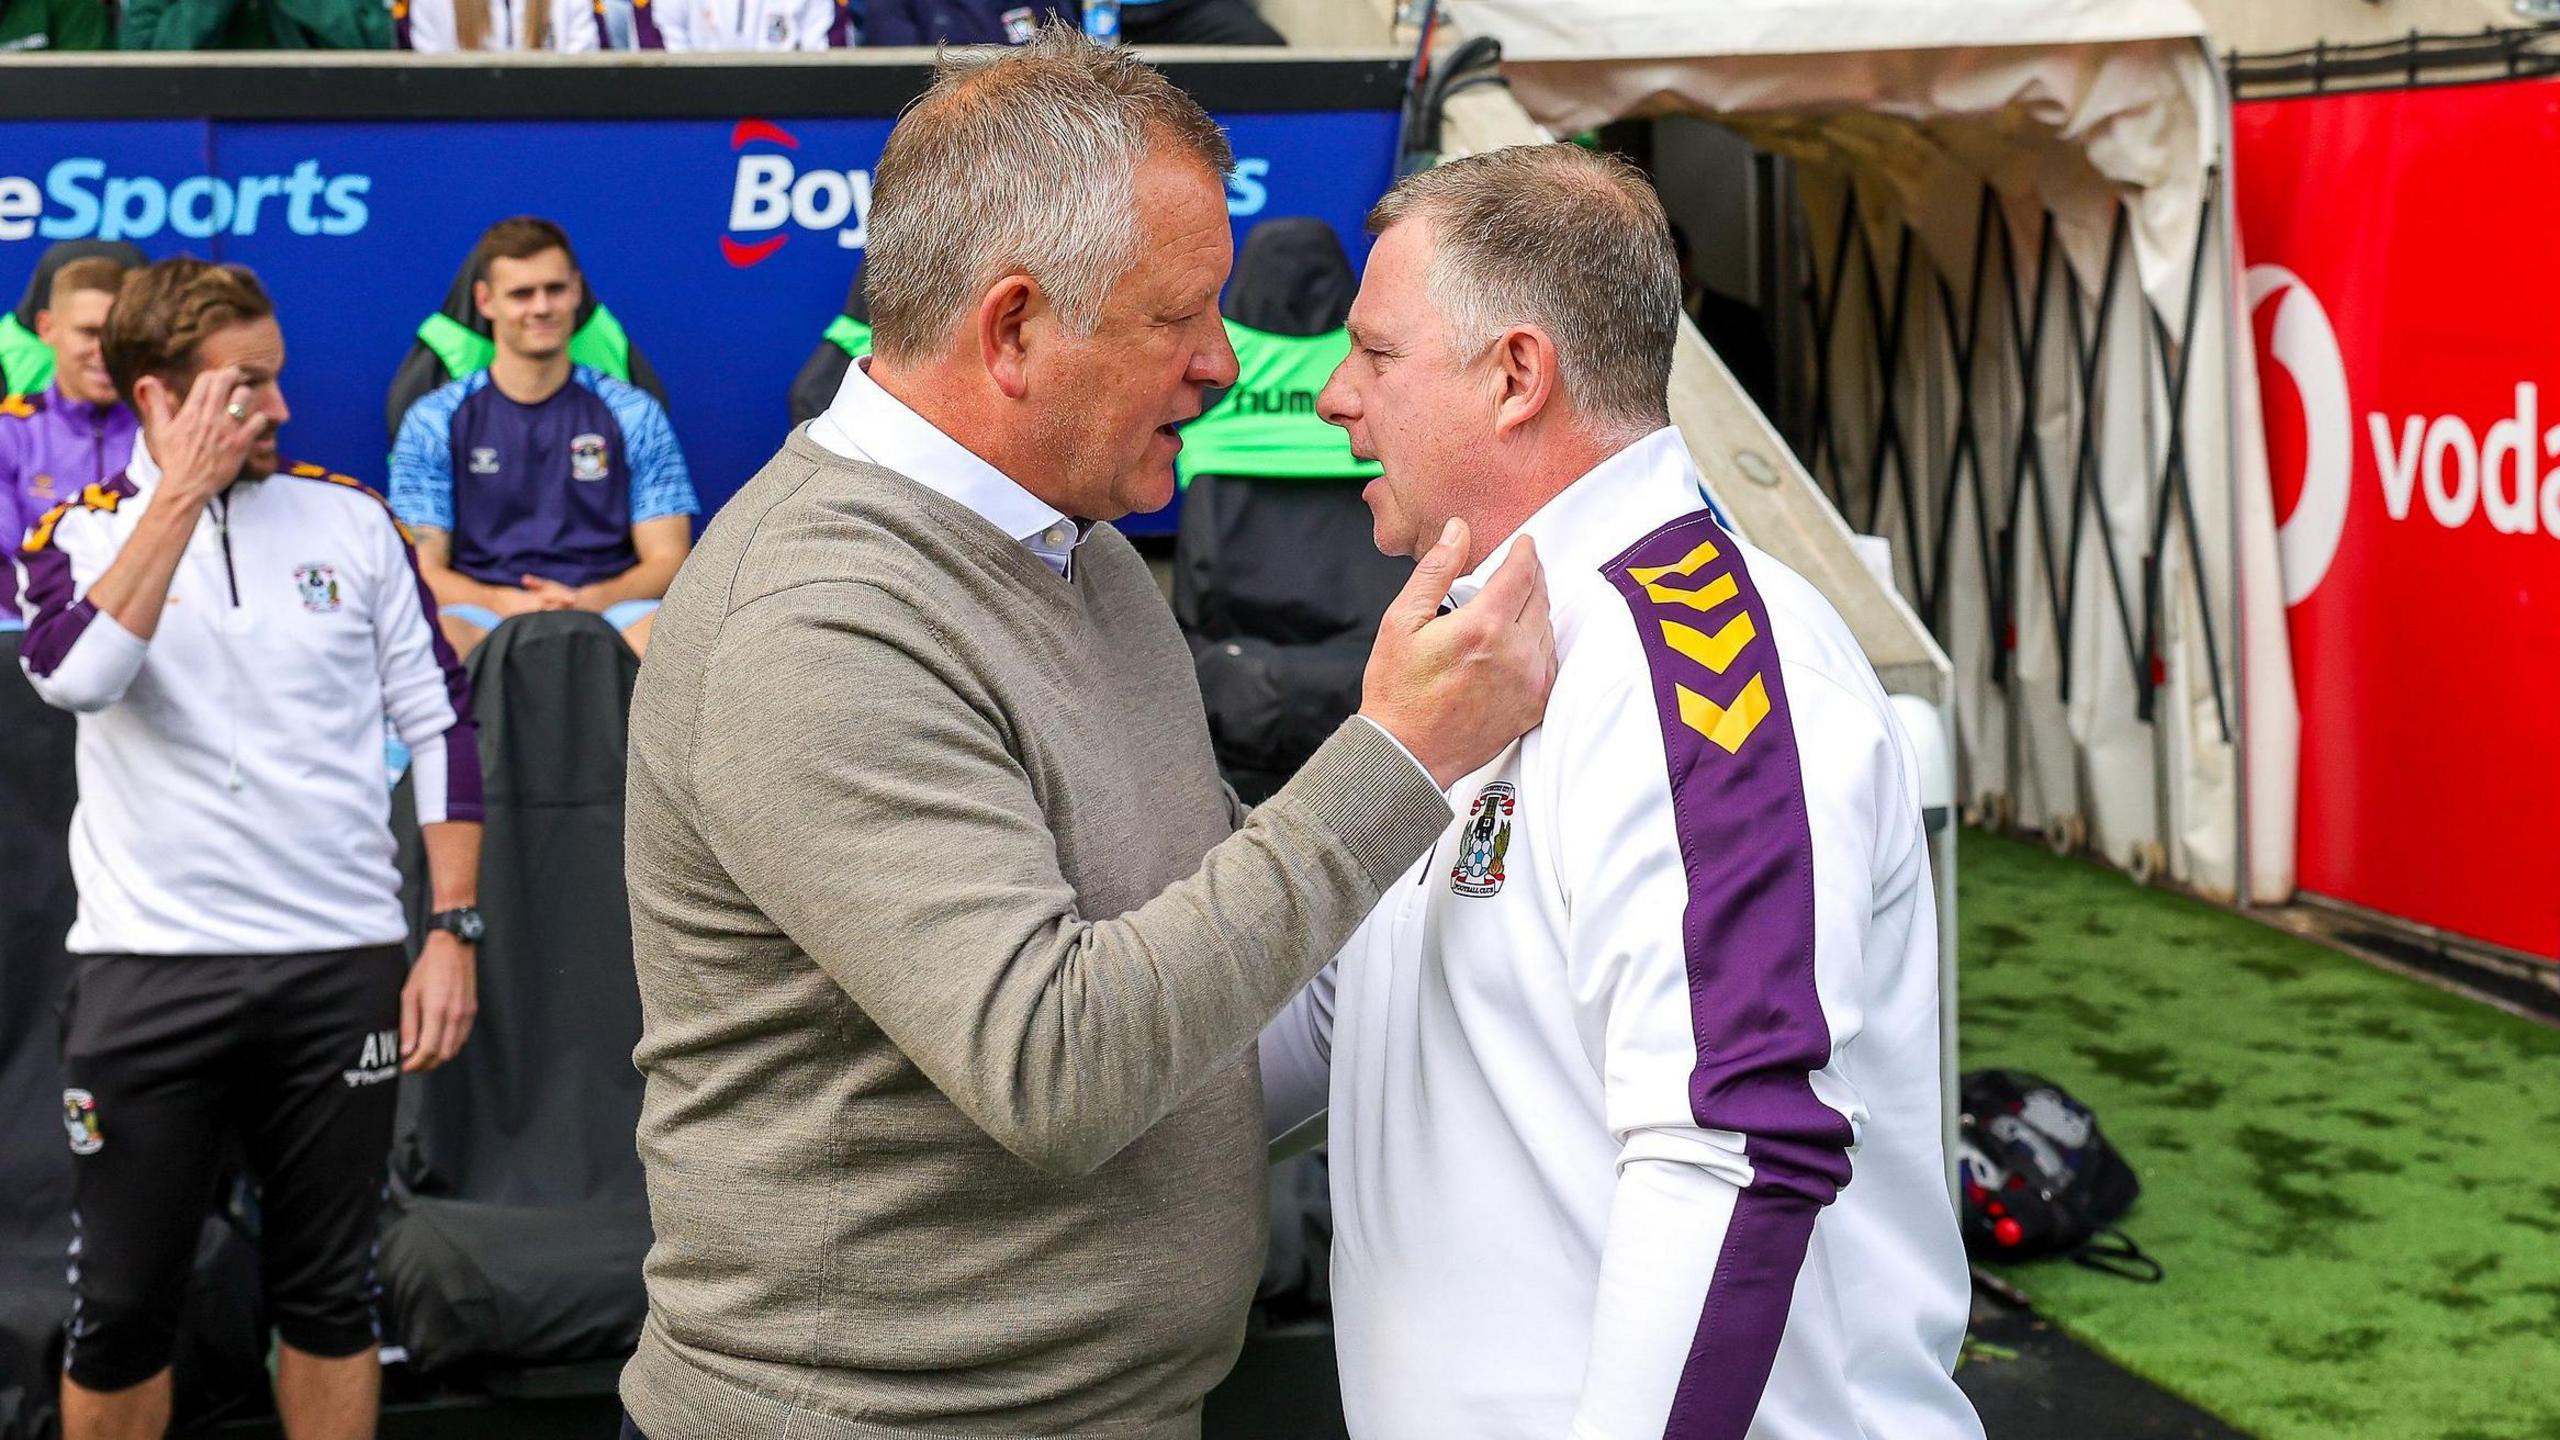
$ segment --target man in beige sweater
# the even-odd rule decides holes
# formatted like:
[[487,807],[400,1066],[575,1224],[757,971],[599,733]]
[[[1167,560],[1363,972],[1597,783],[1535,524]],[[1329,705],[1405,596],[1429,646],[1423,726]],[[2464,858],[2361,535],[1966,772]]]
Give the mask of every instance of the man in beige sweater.
[[1221,178],[1232,156],[1200,109],[1139,62],[1058,31],[1001,58],[953,59],[894,132],[878,168],[867,268],[877,353],[714,521],[666,599],[632,710],[627,841],[647,1091],[639,1133],[655,1221],[646,1330],[621,1386],[632,1429],[658,1439],[1194,1438],[1201,1398],[1233,1362],[1263,1246],[1264,1156],[1253,1038],[1450,820],[1444,789],[1537,723],[1554,670],[1542,575],[1526,547],[1463,612],[1433,616],[1468,547],[1460,525],[1425,557],[1382,628],[1359,714],[1250,819],[1218,782],[1189,656],[1142,560],[1104,520],[1169,502],[1176,426],[1237,373],[1215,304],[1232,255]]

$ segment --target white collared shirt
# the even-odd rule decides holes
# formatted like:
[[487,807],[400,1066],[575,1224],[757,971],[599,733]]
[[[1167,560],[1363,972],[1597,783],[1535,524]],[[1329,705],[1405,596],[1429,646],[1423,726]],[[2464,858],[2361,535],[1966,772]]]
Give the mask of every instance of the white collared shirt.
[[[1554,497],[1526,523],[1548,577],[1559,670],[1544,722],[1453,789],[1453,825],[1261,1039],[1266,1099],[1278,1131],[1329,1105],[1336,1339],[1349,1433],[1358,1438],[1462,1434],[1480,1440],[1777,1440],[1868,1435],[1904,1440],[1980,1440],[1981,1426],[1949,1374],[1966,1324],[1968,1284],[1940,1137],[1935,917],[1910,746],[1848,628],[1812,585],[1714,522],[1681,437],[1667,427],[1615,454]],[[1468,602],[1510,550],[1508,539],[1450,593]]]
[[867,376],[868,358],[850,366],[834,400],[808,427],[809,439],[838,456],[886,468],[959,502],[1029,549],[1060,577],[1071,576],[1073,555],[1091,527],[1067,517],[913,411]]

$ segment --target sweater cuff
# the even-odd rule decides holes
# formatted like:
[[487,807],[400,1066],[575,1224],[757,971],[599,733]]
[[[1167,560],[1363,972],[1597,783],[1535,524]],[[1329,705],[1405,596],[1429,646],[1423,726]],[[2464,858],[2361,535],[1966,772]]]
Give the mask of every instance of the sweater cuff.
[[1355,862],[1381,891],[1438,839],[1455,814],[1448,800],[1427,772],[1397,740],[1376,724],[1355,716],[1340,726],[1283,790],[1313,820],[1337,835]]

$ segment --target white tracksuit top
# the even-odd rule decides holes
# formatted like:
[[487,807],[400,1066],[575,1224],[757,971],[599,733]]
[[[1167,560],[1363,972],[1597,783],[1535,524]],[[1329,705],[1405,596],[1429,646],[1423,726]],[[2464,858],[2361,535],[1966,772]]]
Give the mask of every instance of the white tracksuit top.
[[127,470],[51,512],[30,533],[18,558],[25,574],[22,667],[47,703],[80,713],[76,751],[79,796],[69,840],[79,908],[67,944],[74,954],[299,954],[395,942],[407,936],[391,831],[384,735],[386,714],[410,750],[419,820],[481,820],[481,773],[466,676],[435,625],[433,603],[387,503],[352,480],[306,464],[233,485],[198,517],[151,639],[140,639],[87,599],[152,502],[161,472],[140,440]]
[[[1450,793],[1459,818],[1263,1038],[1263,1067],[1275,1134],[1329,1106],[1335,1318],[1346,1412],[1356,1440],[1981,1440],[1982,1427],[1950,1376],[1967,1322],[1968,1278],[1942,1154],[1935,914],[1912,753],[1872,670],[1836,612],[1804,579],[1717,526],[1678,434],[1667,427],[1615,455],[1550,502],[1526,525],[1548,574],[1561,669],[1544,723]],[[1463,605],[1500,563],[1508,542],[1451,593]]]

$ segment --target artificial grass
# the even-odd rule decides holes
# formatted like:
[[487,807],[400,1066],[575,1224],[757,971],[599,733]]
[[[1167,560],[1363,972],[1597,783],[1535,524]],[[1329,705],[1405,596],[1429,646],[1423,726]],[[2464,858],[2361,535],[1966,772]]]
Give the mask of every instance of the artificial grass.
[[2141,889],[2112,870],[1970,831],[1959,839],[1962,1064],[2022,1068],[2059,1082],[2086,1101],[2142,1179],[2145,1193],[2123,1226],[2168,1268],[2163,1284],[2143,1286],[2055,1260],[2005,1269],[2044,1314],[2119,1363],[2265,1440],[2560,1440],[2560,1032],[2420,984],[2183,897]]

